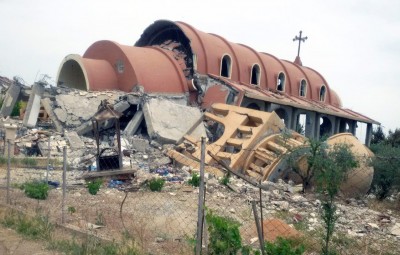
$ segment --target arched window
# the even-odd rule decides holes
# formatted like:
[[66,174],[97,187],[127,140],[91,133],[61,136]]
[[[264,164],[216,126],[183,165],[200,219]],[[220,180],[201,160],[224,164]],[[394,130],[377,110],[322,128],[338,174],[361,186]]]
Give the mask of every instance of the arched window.
[[252,67],[251,72],[251,84],[256,85],[260,85],[260,66],[258,64],[254,64]]
[[300,83],[300,87],[299,94],[301,97],[306,97],[307,91],[307,81],[304,79],[302,79]]
[[325,85],[322,85],[320,89],[320,98],[319,96],[320,101],[324,102],[325,100],[326,93],[326,89]]
[[278,76],[277,83],[277,90],[282,91],[286,90],[285,89],[285,74],[282,72],[280,72]]
[[220,77],[221,76],[229,78],[231,77],[231,59],[229,55],[224,55],[221,61]]

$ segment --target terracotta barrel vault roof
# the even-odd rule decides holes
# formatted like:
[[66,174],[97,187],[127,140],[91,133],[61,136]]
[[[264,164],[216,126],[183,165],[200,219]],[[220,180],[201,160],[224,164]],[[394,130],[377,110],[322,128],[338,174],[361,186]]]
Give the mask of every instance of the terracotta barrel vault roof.
[[[183,22],[174,22],[166,20],[158,20],[145,29],[139,40],[132,46],[123,45],[110,41],[97,41],[89,47],[82,57],[78,55],[69,55],[62,62],[59,69],[57,80],[57,84],[64,83],[69,86],[87,90],[97,90],[116,89],[128,92],[132,91],[136,86],[142,86],[147,93],[183,93],[194,92],[192,81],[194,73],[207,74],[213,77],[219,77],[241,91],[253,91],[248,96],[258,98],[257,94],[262,93],[260,100],[271,101],[274,97],[273,92],[276,92],[278,76],[281,72],[285,74],[285,91],[277,93],[290,98],[294,107],[302,105],[306,108],[324,108],[321,112],[331,113],[335,115],[368,122],[378,123],[360,114],[342,108],[342,104],[338,95],[331,89],[322,75],[314,69],[297,64],[302,61],[293,62],[279,59],[271,54],[259,52],[248,46],[230,42],[221,36],[200,31]],[[229,55],[231,59],[231,78],[220,77],[221,62],[224,55]],[[251,84],[251,77],[252,67],[257,64],[260,68],[260,79],[259,86]],[[176,48],[166,49],[160,46],[169,40],[175,42],[184,56],[179,60],[175,54]],[[307,92],[305,97],[299,96],[300,84],[303,79],[307,84]],[[322,85],[326,87],[325,101],[321,102],[319,97]],[[281,99],[278,103],[285,104],[289,103]],[[267,100],[265,96],[272,99]]]
[[230,42],[218,35],[202,32],[183,22],[174,22],[166,20],[160,20],[155,22],[146,29],[139,40],[135,45],[138,46],[152,45],[152,43],[160,41],[158,37],[165,35],[162,31],[174,31],[181,30],[182,33],[190,43],[191,50],[197,57],[197,72],[216,75],[220,75],[220,64],[222,57],[226,54],[230,56],[232,60],[232,74],[230,79],[234,81],[243,83],[250,84],[251,67],[255,64],[260,65],[261,75],[260,87],[263,89],[276,89],[277,77],[281,71],[286,75],[285,92],[291,95],[299,96],[299,85],[302,78],[307,81],[308,86],[306,98],[319,101],[319,92],[322,85],[326,85],[325,103],[337,106],[340,101],[336,93],[332,93],[327,82],[322,75],[313,69],[301,66],[289,61],[281,60],[270,54],[266,53],[260,53],[247,46]]

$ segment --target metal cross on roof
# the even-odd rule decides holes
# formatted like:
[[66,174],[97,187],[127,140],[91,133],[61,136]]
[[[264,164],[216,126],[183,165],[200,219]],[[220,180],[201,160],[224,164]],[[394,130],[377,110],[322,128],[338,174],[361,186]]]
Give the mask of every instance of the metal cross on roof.
[[298,40],[299,41],[298,48],[298,52],[297,56],[299,57],[300,49],[301,42],[306,42],[304,41],[308,39],[307,35],[306,37],[302,37],[302,30],[301,32],[300,30],[299,35],[298,37],[297,34],[293,40],[294,41]]

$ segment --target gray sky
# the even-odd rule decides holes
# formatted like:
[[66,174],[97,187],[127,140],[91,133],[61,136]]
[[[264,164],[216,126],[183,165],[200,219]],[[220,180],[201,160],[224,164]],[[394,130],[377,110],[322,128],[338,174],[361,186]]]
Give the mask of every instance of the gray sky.
[[353,0],[320,1],[314,0],[264,0],[232,1],[204,0],[200,1],[180,0],[172,1],[150,0],[141,1],[131,0],[71,0],[67,1],[51,0],[0,0],[0,76],[12,77],[16,75],[22,77],[30,85],[44,74],[51,76],[54,83],[61,60],[67,55],[73,53],[82,55],[89,46],[96,41],[106,39],[129,45],[133,45],[147,26],[159,19],[166,19],[185,22],[205,32],[218,34],[233,42],[246,44],[258,51],[270,53],[281,59],[294,60],[297,53],[297,42],[291,41],[300,29],[308,39],[301,47],[301,58],[304,65],[315,69],[323,75],[329,84],[341,97],[344,107],[349,108],[381,122],[386,132],[390,129],[400,128],[400,82],[396,76],[400,74],[400,1],[396,0],[367,1]]

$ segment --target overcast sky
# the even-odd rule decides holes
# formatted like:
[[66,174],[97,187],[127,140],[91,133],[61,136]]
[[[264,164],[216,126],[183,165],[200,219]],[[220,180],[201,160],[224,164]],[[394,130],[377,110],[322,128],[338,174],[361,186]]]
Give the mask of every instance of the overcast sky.
[[67,55],[73,53],[82,55],[89,46],[96,41],[106,39],[133,46],[144,30],[157,19],[166,19],[185,22],[202,31],[221,35],[230,41],[245,44],[258,51],[270,53],[281,59],[294,60],[297,53],[297,42],[291,41],[300,30],[309,38],[301,48],[301,57],[303,64],[316,70],[324,76],[328,83],[340,96],[344,106],[381,122],[386,132],[400,127],[400,0],[381,0],[377,1],[359,0],[314,1],[310,0],[262,0],[232,1],[204,0],[200,1],[180,0],[175,1],[149,0],[141,1],[115,0],[111,1],[95,0],[34,0],[0,0],[0,76],[12,77],[19,76],[29,85],[38,80],[45,74],[51,76],[54,84],[61,60]]

